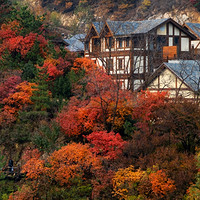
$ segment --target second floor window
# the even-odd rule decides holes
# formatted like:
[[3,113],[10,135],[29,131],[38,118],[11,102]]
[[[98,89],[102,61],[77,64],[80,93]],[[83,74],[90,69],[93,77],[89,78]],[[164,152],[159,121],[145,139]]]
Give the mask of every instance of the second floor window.
[[100,39],[98,38],[94,38],[93,41],[93,48],[92,46],[93,51],[99,51],[100,49]]
[[94,38],[94,46],[100,46],[100,39],[96,38]]
[[123,47],[123,39],[122,38],[118,38],[117,40],[118,46],[116,47],[121,48]]
[[117,69],[119,70],[123,70],[124,68],[124,59],[120,58],[119,60],[118,58],[118,65]]
[[163,46],[167,46],[167,40],[166,36],[157,36],[156,42],[157,50],[160,51],[162,50]]
[[105,45],[106,49],[113,48],[114,48],[114,39],[112,37],[109,37],[105,38]]
[[144,48],[145,46],[145,41],[144,37],[140,36],[142,37],[135,37],[133,40],[134,48]]
[[126,38],[126,47],[130,47],[130,38]]
[[174,36],[174,46],[178,46],[179,44],[179,36]]

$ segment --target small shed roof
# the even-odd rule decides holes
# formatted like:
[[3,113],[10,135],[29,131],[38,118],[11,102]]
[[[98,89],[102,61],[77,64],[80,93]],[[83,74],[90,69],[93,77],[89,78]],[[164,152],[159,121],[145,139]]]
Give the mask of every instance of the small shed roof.
[[67,47],[68,50],[72,52],[77,52],[84,51],[84,43],[83,41],[86,35],[87,34],[77,34],[73,36],[69,39],[65,39],[63,40],[69,44]]
[[84,40],[86,36],[86,34],[77,34],[73,36],[68,40]]

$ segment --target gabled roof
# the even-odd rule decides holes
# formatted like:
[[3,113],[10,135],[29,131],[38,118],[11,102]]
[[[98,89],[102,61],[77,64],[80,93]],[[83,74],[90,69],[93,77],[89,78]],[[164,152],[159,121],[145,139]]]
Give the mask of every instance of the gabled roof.
[[86,37],[87,38],[93,27],[95,29],[96,33],[98,36],[102,34],[103,32],[103,30],[107,25],[112,35],[117,36],[124,36],[138,34],[145,34],[150,32],[168,22],[172,23],[173,24],[183,31],[185,34],[189,35],[192,39],[196,39],[196,36],[192,33],[184,28],[179,24],[172,19],[170,18],[166,18],[162,19],[147,20],[141,21],[112,21],[108,20],[104,23],[105,22],[93,22],[88,33]]
[[185,26],[195,35],[199,38],[200,38],[200,23],[185,23],[184,26]]
[[150,32],[168,22],[169,22],[173,24],[183,31],[184,33],[188,35],[194,39],[196,39],[196,36],[187,30],[185,29],[179,24],[172,19],[170,18],[166,18],[162,19],[147,20],[141,21],[106,21],[103,27],[104,27],[107,25],[110,30],[111,30],[112,34],[112,35],[119,36],[124,36],[138,34],[145,34]]
[[173,62],[165,63],[163,64],[171,71],[182,81],[194,91],[196,91],[197,92],[200,88],[200,61],[196,60],[180,60],[180,61],[176,63],[177,62],[171,63]]
[[92,30],[93,29],[94,29],[97,35],[98,36],[99,36],[104,24],[104,22],[93,22],[91,25],[89,30],[86,36],[85,35],[85,40],[88,38]]
[[104,22],[94,22],[92,23],[95,29],[98,33],[99,34],[100,34],[102,27],[103,29]]
[[140,24],[139,22],[123,21],[107,21],[108,27],[109,27],[113,34],[114,35],[125,35],[132,34],[134,30],[136,30]]
[[157,20],[153,20],[135,21],[107,21],[107,23],[114,35],[120,35],[137,34],[142,34],[147,33],[158,26],[170,19],[155,19]]
[[146,82],[138,88],[138,90],[145,89],[150,85],[153,81],[157,77],[166,69],[168,69],[177,77],[186,85],[192,90],[196,92],[198,92],[200,89],[200,61],[196,60],[178,60],[176,61],[165,62],[148,78],[148,82]]
[[145,33],[147,33],[157,27],[169,20],[169,18],[165,19],[162,19],[148,20],[141,21],[141,23],[139,27],[134,31],[134,34]]

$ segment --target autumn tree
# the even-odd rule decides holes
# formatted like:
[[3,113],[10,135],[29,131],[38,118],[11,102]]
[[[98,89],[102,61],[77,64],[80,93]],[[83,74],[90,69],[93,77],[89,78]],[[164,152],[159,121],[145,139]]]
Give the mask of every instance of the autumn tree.
[[12,77],[8,77],[7,80],[6,80],[0,84],[0,95],[1,93],[0,99],[0,103],[3,103],[2,101],[4,101],[2,100],[8,97],[8,96],[16,91],[16,87],[21,81],[21,77],[17,76],[10,76]]
[[155,120],[153,127],[154,130],[158,130],[160,132],[164,134],[168,134],[171,133],[172,135],[171,139],[175,139],[176,144],[179,146],[179,150],[185,151],[189,153],[195,153],[195,147],[199,145],[199,124],[200,120],[199,115],[199,104],[197,103],[181,99],[176,102],[172,102],[163,107],[160,107],[155,114],[155,117],[161,119],[159,120]]
[[158,198],[162,198],[167,195],[167,194],[172,192],[176,189],[174,185],[174,181],[167,177],[165,173],[161,170],[156,171],[158,172],[154,172],[149,175],[149,178],[152,185],[152,190],[156,197]]
[[[116,172],[114,177],[113,178],[113,188],[114,196],[116,196],[120,199],[124,199],[133,195],[136,196],[138,196],[137,187],[145,173],[139,169],[137,170],[135,170],[133,166],[131,166],[125,169],[120,169]],[[130,194],[131,192],[131,195]]]
[[19,110],[20,110],[30,104],[32,104],[31,97],[33,94],[33,90],[35,89],[31,88],[37,84],[34,83],[22,82],[16,86],[16,92],[12,94],[11,94],[6,98],[3,99],[3,103],[4,105],[3,110],[0,114],[0,124],[4,123],[8,123],[13,121],[17,118],[15,118]]
[[190,200],[195,199],[199,199],[200,193],[200,170],[199,172],[200,164],[200,154],[198,153],[197,152],[196,159],[196,163],[198,170],[197,174],[196,175],[196,182],[189,187],[187,193],[187,197],[186,199]]
[[133,114],[133,118],[138,120],[138,127],[145,128],[146,126],[147,128],[149,123],[152,118],[154,111],[155,111],[160,107],[165,104],[165,100],[167,100],[167,93],[165,92],[157,92],[153,93],[147,90],[148,91],[141,91],[138,95],[136,102],[136,105],[134,105]]
[[23,170],[26,174],[27,178],[31,180],[34,186],[36,191],[35,196],[37,196],[39,192],[41,198],[46,192],[46,195],[54,195],[47,189],[51,186],[48,184],[53,184],[53,179],[58,184],[57,191],[61,191],[63,187],[67,187],[69,191],[73,184],[77,184],[75,180],[77,179],[80,180],[85,178],[86,182],[80,187],[87,187],[91,179],[93,170],[98,169],[100,165],[99,161],[90,151],[88,145],[76,144],[77,143],[72,143],[64,146],[59,150],[54,152],[50,155],[46,161],[36,158],[32,158],[23,166]]
[[[84,91],[82,95],[77,96],[78,98],[73,97],[68,104],[59,115],[57,119],[58,122],[67,135],[79,135],[83,133],[90,133],[91,131],[95,131],[104,129],[108,131],[108,132],[113,129],[114,131],[123,130],[123,126],[125,122],[127,117],[131,116],[132,112],[133,101],[133,97],[131,93],[127,91],[120,90],[116,82],[113,81],[112,77],[106,74],[102,69],[98,69],[95,64],[91,61],[85,62],[87,61],[84,57],[84,60],[75,60],[75,64],[77,72],[82,69],[86,70],[86,75],[83,79],[86,85]],[[79,86],[83,89],[84,86]],[[83,99],[78,99],[81,97]]]
[[122,152],[125,142],[124,142],[118,132],[116,135],[114,132],[107,133],[106,131],[100,131],[98,132],[94,132],[87,136],[86,137],[93,147],[92,146],[91,151],[98,155],[102,156],[107,159],[114,159],[118,157],[122,154]]
[[135,170],[133,166],[129,166],[128,168],[122,169],[120,168],[116,173],[113,178],[113,190],[114,196],[116,196],[120,199],[126,199],[130,198],[141,199],[159,199],[163,197],[167,198],[167,196],[175,190],[174,181],[167,177],[165,173],[161,170],[153,171],[150,170],[150,172],[139,169]]

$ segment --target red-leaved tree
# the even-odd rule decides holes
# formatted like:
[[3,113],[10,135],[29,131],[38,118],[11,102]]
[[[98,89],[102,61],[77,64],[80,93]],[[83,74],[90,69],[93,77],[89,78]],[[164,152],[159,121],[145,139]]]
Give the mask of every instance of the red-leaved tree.
[[96,154],[102,156],[107,159],[115,159],[121,155],[123,150],[124,144],[127,142],[123,141],[123,140],[119,134],[120,133],[115,134],[114,132],[107,133],[107,131],[100,131],[98,132],[94,132],[87,136],[86,135],[87,140],[91,143],[92,147],[91,146],[91,151]]

